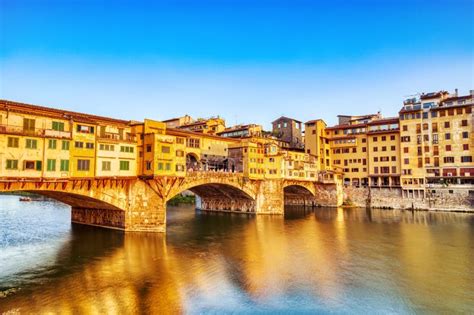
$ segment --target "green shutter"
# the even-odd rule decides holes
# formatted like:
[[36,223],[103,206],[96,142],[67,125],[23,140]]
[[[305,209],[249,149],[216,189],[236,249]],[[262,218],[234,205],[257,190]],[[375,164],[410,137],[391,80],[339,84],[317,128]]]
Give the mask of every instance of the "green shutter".
[[37,171],[41,171],[42,169],[42,161],[36,161],[36,169]]
[[55,171],[56,161],[55,159],[48,159],[47,162],[47,171]]
[[60,165],[60,171],[65,172],[69,171],[69,160],[61,160]]

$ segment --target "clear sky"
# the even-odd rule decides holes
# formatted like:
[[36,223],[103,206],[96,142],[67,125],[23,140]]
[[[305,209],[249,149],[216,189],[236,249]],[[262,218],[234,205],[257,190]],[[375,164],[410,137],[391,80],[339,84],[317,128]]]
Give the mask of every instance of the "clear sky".
[[196,117],[223,116],[229,124],[256,122],[268,127],[270,122],[282,114],[304,121],[321,117],[331,124],[336,123],[336,114],[361,114],[381,111],[386,116],[396,115],[405,97],[419,92],[458,88],[464,94],[474,87],[474,0],[329,0],[325,1],[277,0],[122,1],[118,0],[0,0],[0,98],[127,119],[165,119],[186,114]]

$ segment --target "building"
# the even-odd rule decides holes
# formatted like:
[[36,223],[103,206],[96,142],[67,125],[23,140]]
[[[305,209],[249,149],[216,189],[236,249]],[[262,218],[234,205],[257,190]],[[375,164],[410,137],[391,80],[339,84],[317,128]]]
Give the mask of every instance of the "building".
[[130,122],[116,119],[84,114],[1,100],[0,105],[0,167],[6,176],[19,177],[67,178],[72,177],[84,178],[105,177],[133,177],[137,175],[137,160],[136,139],[132,132]]
[[207,134],[211,134],[214,135],[225,130],[226,126],[225,125],[225,120],[219,117],[210,117],[212,118],[204,119],[200,118],[192,122],[181,125],[177,128],[181,129],[196,132]]
[[325,122],[321,119],[316,120],[312,120],[305,123],[305,151],[316,158],[318,165],[318,169],[322,171],[325,170],[332,170],[331,163],[330,146],[326,131],[327,126]]
[[167,128],[177,128],[184,125],[190,124],[194,122],[194,120],[191,116],[187,115],[185,115],[185,116],[173,118],[162,121],[164,123],[165,123]]
[[224,131],[218,132],[215,134],[222,137],[236,138],[253,137],[261,137],[263,133],[262,132],[262,127],[261,125],[253,124],[249,124],[245,125],[238,125],[226,128]]
[[290,148],[299,149],[304,149],[304,142],[302,136],[302,125],[301,121],[283,116],[272,122],[272,133],[276,138],[280,140],[288,143]]
[[427,197],[427,189],[430,193],[437,193],[435,188],[450,187],[450,191],[465,185],[474,185],[474,165],[472,160],[473,152],[473,118],[472,111],[474,96],[474,91],[470,91],[470,95],[458,96],[457,90],[453,95],[443,91],[424,94],[405,100],[403,107],[399,112],[400,124],[402,171],[401,178],[404,197],[423,198]]

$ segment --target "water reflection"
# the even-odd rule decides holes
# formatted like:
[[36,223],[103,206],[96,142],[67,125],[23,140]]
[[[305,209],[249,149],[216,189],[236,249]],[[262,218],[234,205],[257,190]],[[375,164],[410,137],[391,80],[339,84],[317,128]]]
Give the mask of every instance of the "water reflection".
[[[118,313],[143,312],[180,313],[224,312],[287,312],[291,311],[360,313],[375,312],[468,312],[474,308],[474,276],[471,268],[474,261],[473,215],[450,213],[409,212],[388,210],[288,208],[285,216],[241,216],[228,214],[195,212],[191,207],[169,208],[168,234],[134,234],[73,225],[61,246],[55,249],[54,261],[37,251],[17,253],[18,257],[3,256],[3,250],[17,247],[13,242],[3,245],[0,257],[0,266],[12,259],[35,259],[39,262],[27,270],[0,274],[1,289],[8,289],[13,283],[22,290],[0,299],[0,310],[18,309],[26,312],[97,313],[114,312]],[[22,277],[26,271],[35,277]],[[46,237],[44,245],[54,241]],[[30,215],[41,215],[32,209]],[[42,279],[41,284],[32,280]],[[54,208],[57,212],[67,210]]]

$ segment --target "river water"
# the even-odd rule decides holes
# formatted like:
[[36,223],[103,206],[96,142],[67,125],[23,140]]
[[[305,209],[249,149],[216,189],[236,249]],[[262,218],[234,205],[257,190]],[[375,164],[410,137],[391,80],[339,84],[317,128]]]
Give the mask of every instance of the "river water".
[[317,209],[287,208],[285,216],[259,216],[196,212],[192,206],[169,207],[167,234],[136,234],[70,224],[70,207],[56,202],[19,202],[17,196],[0,196],[0,311],[18,311],[22,313],[153,313],[367,313],[453,313],[474,311],[474,214],[354,209]]

